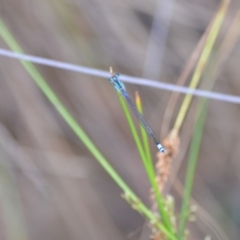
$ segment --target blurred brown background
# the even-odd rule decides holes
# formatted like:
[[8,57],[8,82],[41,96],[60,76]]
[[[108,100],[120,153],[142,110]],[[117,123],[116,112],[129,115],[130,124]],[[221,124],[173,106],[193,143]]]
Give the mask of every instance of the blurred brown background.
[[[145,223],[143,218],[137,213],[120,197],[121,191],[72,132],[53,107],[46,99],[17,60],[0,57],[0,192],[0,239],[25,239],[40,240],[86,239],[91,240],[120,239],[148,239],[148,235],[142,229]],[[38,1],[22,0],[0,0],[0,15],[25,52],[29,54],[104,70],[108,70],[111,64],[117,72],[174,84],[193,50],[218,8],[220,1],[212,0],[149,1],[67,0]],[[104,79],[44,66],[36,65],[40,72],[90,137],[123,178],[144,201],[149,204],[149,185],[133,140],[113,87]],[[193,197],[215,220],[231,239],[239,240],[240,231],[240,167],[239,156],[240,132],[239,128],[240,114],[239,105],[212,100],[209,108],[193,193]],[[130,95],[134,98],[134,91],[138,90],[141,95],[145,115],[159,137],[163,114],[171,93],[161,90],[141,86],[126,84]],[[240,47],[239,42],[221,71],[214,91],[236,95],[240,95],[239,75]],[[218,239],[209,225],[198,219],[188,226],[191,232],[190,239],[202,239],[209,234],[214,239]],[[236,0],[231,2],[229,10],[216,45],[220,44],[236,12],[240,7],[240,2]],[[194,119],[190,112],[181,133],[182,142],[190,137],[188,126]],[[187,152],[178,175],[183,183],[186,169]],[[173,188],[171,192],[176,198],[178,207],[181,201]],[[5,43],[0,38],[0,48],[8,49]],[[155,157],[155,146],[151,143],[152,152]]]

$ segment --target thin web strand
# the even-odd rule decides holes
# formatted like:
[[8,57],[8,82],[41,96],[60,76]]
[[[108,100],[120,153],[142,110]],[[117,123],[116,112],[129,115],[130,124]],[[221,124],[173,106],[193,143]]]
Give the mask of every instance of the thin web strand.
[[[240,96],[237,96],[220,93],[207,91],[198,89],[191,89],[187,87],[179,86],[172,84],[154,81],[147,79],[129,76],[125,75],[121,75],[120,79],[124,82],[151,87],[173,92],[178,92],[184,94],[190,94],[196,96],[217,100],[231,103],[240,104]],[[7,50],[0,48],[0,55],[3,56],[13,58],[20,60],[24,60],[43,65],[62,69],[66,70],[73,71],[89,75],[94,76],[105,78],[108,78],[112,75],[107,71],[105,71],[81,66],[53,60],[39,57],[35,56],[17,53]]]

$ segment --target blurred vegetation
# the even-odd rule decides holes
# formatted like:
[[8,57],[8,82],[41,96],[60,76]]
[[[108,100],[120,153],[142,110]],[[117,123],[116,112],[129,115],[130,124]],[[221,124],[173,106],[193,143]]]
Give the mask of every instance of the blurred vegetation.
[[[98,164],[93,157],[97,158],[125,193],[124,197],[150,221],[156,221],[154,216],[144,205],[151,207],[152,203],[149,191],[152,185],[163,220],[163,225],[169,229],[168,236],[173,239],[168,219],[170,212],[164,221],[163,205],[168,201],[167,193],[175,197],[176,213],[181,211],[179,237],[183,238],[186,220],[192,220],[189,205],[190,201],[198,206],[195,222],[186,225],[190,233],[188,239],[203,239],[209,235],[214,239],[238,239],[240,214],[238,210],[240,188],[239,181],[238,144],[239,140],[238,123],[238,105],[214,101],[208,102],[208,110],[196,112],[198,99],[187,96],[180,96],[176,102],[175,107],[169,107],[168,103],[171,93],[159,90],[126,84],[131,96],[136,89],[140,92],[142,104],[138,106],[156,131],[160,133],[161,123],[167,119],[168,127],[163,131],[171,137],[163,136],[166,145],[170,142],[172,134],[180,139],[180,147],[170,155],[168,183],[162,182],[164,188],[158,193],[151,154],[157,152],[152,143],[148,144],[143,131],[139,134],[133,125],[138,123],[132,119],[125,105],[125,109],[137,147],[134,142],[112,86],[105,80],[39,65],[35,68],[31,63],[22,62],[30,75],[22,67],[17,60],[1,57],[0,71],[1,75],[0,102],[1,193],[0,237],[4,239],[89,239],[141,239],[152,234],[143,228],[144,218],[134,211],[129,204],[122,199],[120,190]],[[201,80],[201,88],[238,95],[238,43],[240,19],[239,14],[240,4],[236,1],[179,1],[122,2],[92,1],[50,1],[33,2],[26,0],[3,0],[0,4],[0,16],[7,27],[1,26],[0,48],[22,51],[17,45],[22,46],[24,53],[106,70],[111,64],[118,72],[138,76],[142,76],[175,84],[191,54],[206,30],[209,34],[204,41],[196,59],[197,63],[193,65],[183,84],[195,87],[200,83],[189,83],[188,79]],[[13,34],[15,41],[5,36],[9,30]],[[81,140],[79,141],[63,119],[67,122]],[[184,182],[186,174],[186,189],[182,189],[180,182]],[[162,157],[152,155],[154,161],[161,161]],[[43,92],[33,83],[34,78]],[[156,164],[156,175],[161,171]],[[188,156],[189,147],[189,165],[185,160]],[[151,68],[146,71],[145,67],[150,64]],[[143,160],[145,171],[139,158]],[[194,167],[198,159],[198,169]],[[137,194],[144,203],[138,201]],[[171,111],[171,118],[166,112]],[[109,160],[110,166],[106,161],[105,156]],[[200,103],[200,108],[206,103]],[[182,196],[184,200],[181,208]],[[193,68],[196,64],[195,74]]]

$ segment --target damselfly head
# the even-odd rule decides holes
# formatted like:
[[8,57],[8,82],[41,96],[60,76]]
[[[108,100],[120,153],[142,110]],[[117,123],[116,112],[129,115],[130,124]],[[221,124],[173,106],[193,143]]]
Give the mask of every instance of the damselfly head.
[[112,84],[113,83],[117,81],[120,75],[121,74],[117,73],[116,74],[112,76],[109,80]]
[[116,73],[116,74],[112,76],[109,80],[109,82],[113,83],[115,88],[118,92],[123,91],[125,91],[125,87],[124,85],[119,79],[120,74],[118,73]]

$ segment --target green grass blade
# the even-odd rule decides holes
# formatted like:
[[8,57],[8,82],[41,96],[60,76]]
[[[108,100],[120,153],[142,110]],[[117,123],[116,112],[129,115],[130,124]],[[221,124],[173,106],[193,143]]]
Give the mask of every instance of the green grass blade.
[[169,218],[168,214],[165,209],[164,204],[163,198],[160,193],[158,187],[156,180],[155,171],[154,166],[152,160],[147,158],[142,145],[135,126],[128,107],[124,99],[121,95],[122,94],[118,94],[121,106],[122,106],[125,115],[131,132],[140,154],[143,163],[145,168],[152,188],[153,188],[154,192],[154,193],[158,207],[164,226],[172,232],[173,232],[173,228],[170,221],[170,216]]
[[[185,186],[183,200],[181,209],[178,236],[180,240],[183,240],[188,214],[188,210],[193,183],[201,142],[207,110],[208,101],[205,99],[200,101],[198,114],[193,135],[193,139],[190,146],[189,158],[188,162],[187,175],[185,181]],[[205,45],[204,49],[197,66],[191,82],[190,87],[196,88],[201,75],[202,75],[203,69],[206,65],[212,51],[213,47],[221,26],[226,14],[228,8],[229,2],[228,0],[225,1],[223,0],[217,13],[210,31],[210,33]],[[175,129],[179,130],[182,124],[188,108],[190,104],[192,97],[186,96],[179,112],[178,118],[175,123]],[[206,81],[209,89],[213,86],[213,82],[210,80]],[[212,79],[209,73],[204,76],[208,76],[208,79]],[[208,71],[212,72],[215,69],[209,68]]]
[[[24,67],[46,97],[53,105],[59,113],[76,135],[83,143],[101,165],[108,173],[117,184],[124,192],[125,197],[128,201],[134,208],[136,210],[145,217],[151,222],[154,223],[159,230],[166,234],[167,237],[172,240],[177,240],[175,236],[162,224],[158,220],[153,214],[141,201],[129,187],[121,178],[118,174],[108,162],[87,135],[76,121],[60,101],[56,95],[52,90],[44,79],[40,74],[33,64],[27,61],[22,60],[21,62]],[[8,30],[0,18],[0,36],[4,39],[6,43],[12,51],[19,53],[23,53],[21,48]]]
[[[145,153],[146,157],[148,162],[152,161],[152,159],[150,147],[149,142],[149,138],[144,128],[140,125],[142,140]],[[138,92],[136,92],[135,96],[135,100],[137,108],[141,114],[143,114],[143,110],[141,100],[141,98]]]
[[119,92],[118,94],[119,100],[124,113],[126,118],[131,132],[136,145],[141,158],[143,162],[145,168],[147,169],[146,155],[145,153],[139,137],[138,134],[138,133],[133,120],[131,114],[125,101],[125,100]]
[[207,111],[208,101],[205,99],[201,101],[200,108],[197,115],[197,118],[194,129],[193,138],[191,142],[188,163],[187,172],[185,182],[184,194],[183,199],[181,210],[179,226],[179,240],[183,239],[185,229],[188,216],[188,209],[193,185],[194,177],[196,169],[198,157],[200,149],[202,138],[204,127]]
[[[140,125],[142,139],[146,157],[147,159],[147,164],[150,169],[149,176],[150,174],[150,180],[153,190],[154,188],[154,193],[158,206],[158,207],[160,215],[162,210],[161,210],[159,205],[161,204],[162,198],[161,194],[159,191],[158,182],[157,184],[156,177],[155,168],[153,164],[153,160],[151,154],[151,152],[149,144],[149,138],[147,134],[145,129]],[[141,114],[143,114],[143,110],[140,96],[138,92],[136,92],[135,97],[136,104],[137,108]],[[165,220],[165,221],[168,225],[166,226],[170,226],[171,224],[168,215],[168,219]],[[159,201],[158,199],[160,196],[161,200]],[[172,230],[172,225],[171,228]]]

